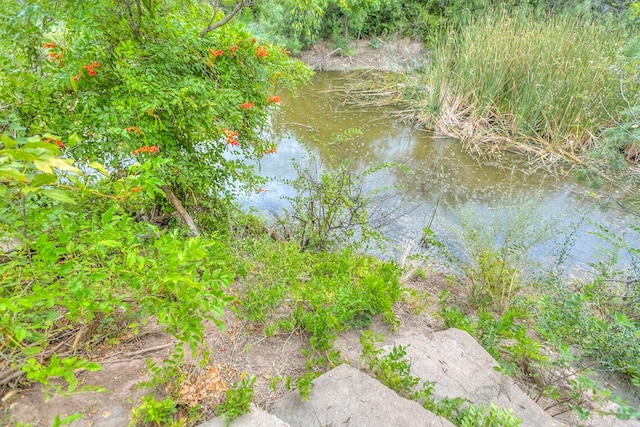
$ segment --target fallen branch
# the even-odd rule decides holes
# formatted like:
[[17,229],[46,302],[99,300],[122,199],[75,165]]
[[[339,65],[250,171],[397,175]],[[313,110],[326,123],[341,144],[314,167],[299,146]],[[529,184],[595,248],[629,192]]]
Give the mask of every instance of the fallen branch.
[[163,190],[167,198],[172,204],[176,210],[181,219],[188,227],[194,237],[200,235],[199,231],[193,219],[189,214],[184,207],[181,202],[173,192],[169,186],[162,186],[162,190]]
[[341,48],[337,48],[324,56],[313,65],[312,68],[314,70],[322,70],[324,65],[325,61],[334,54],[342,50]]
[[[130,360],[135,357],[143,354],[165,349],[175,344],[173,343],[169,343],[151,347],[142,349],[137,351],[126,353],[123,358],[112,360],[102,360],[97,363],[103,364],[112,363],[118,363]],[[108,357],[112,357],[116,355],[122,354],[122,352],[118,352],[111,355]]]

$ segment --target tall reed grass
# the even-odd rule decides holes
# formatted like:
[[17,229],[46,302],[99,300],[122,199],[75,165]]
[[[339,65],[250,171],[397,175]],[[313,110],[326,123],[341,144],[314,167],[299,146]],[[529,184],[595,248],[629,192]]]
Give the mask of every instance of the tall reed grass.
[[489,150],[516,150],[535,154],[537,158],[553,162],[563,159],[580,162],[580,155],[594,148],[599,131],[611,123],[609,113],[619,111],[624,101],[619,92],[619,79],[608,69],[625,38],[622,27],[595,23],[572,16],[542,16],[524,9],[515,11],[493,10],[476,19],[456,33],[451,32],[437,42],[431,64],[424,77],[428,90],[419,105],[418,120],[440,133],[458,137],[470,149],[484,154]]

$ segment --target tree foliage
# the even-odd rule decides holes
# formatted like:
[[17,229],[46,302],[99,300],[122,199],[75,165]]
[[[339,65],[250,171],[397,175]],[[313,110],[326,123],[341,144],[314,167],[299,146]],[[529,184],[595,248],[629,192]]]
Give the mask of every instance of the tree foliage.
[[291,50],[297,51],[319,40],[331,40],[339,46],[343,47],[355,39],[385,37],[408,37],[429,42],[433,41],[445,31],[453,27],[458,29],[469,23],[472,18],[497,7],[509,10],[516,7],[528,7],[544,13],[566,13],[587,17],[591,15],[601,17],[606,14],[623,12],[631,2],[627,0],[622,2],[609,2],[601,0],[433,0],[285,0],[281,1],[263,1],[256,9],[257,26],[271,38],[284,42]]
[[[229,298],[223,290],[230,284],[235,260],[219,237],[186,238],[176,230],[169,232],[130,214],[166,195],[178,210],[182,202],[228,196],[242,185],[252,185],[254,175],[241,156],[260,157],[276,150],[261,134],[270,110],[280,103],[279,92],[306,80],[309,72],[284,49],[255,39],[242,25],[229,19],[230,9],[218,9],[202,1],[144,0],[100,0],[92,2],[35,0],[0,3],[0,185],[0,326],[3,336],[0,390],[12,387],[25,378],[48,386],[56,376],[67,382],[54,392],[77,392],[76,370],[96,370],[100,367],[82,358],[103,342],[116,343],[138,333],[151,316],[179,341],[178,350],[186,343],[193,351],[203,348],[205,318],[222,327],[220,317]],[[181,357],[164,364],[174,370]]]
[[359,36],[367,21],[373,19],[382,6],[391,3],[398,3],[393,0],[307,0],[303,1],[291,0],[285,0],[281,2],[271,2],[261,5],[257,14],[260,27],[277,39],[283,40],[291,49],[298,50],[320,39],[331,36],[344,38],[345,42],[351,38]]
[[304,67],[281,48],[259,42],[240,25],[232,21],[213,31],[203,32],[211,23],[224,19],[225,13],[202,2],[178,2],[169,0],[76,2],[72,0],[55,1],[3,2],[0,13],[6,25],[1,31],[2,45],[0,96],[6,103],[0,111],[0,128],[17,136],[26,136],[48,132],[60,135],[79,135],[79,144],[68,148],[72,157],[100,161],[114,171],[122,172],[141,152],[170,159],[159,175],[172,188],[190,193],[220,196],[229,193],[234,183],[250,176],[248,166],[228,156],[231,150],[254,156],[262,156],[272,148],[271,143],[262,139],[260,132],[270,109],[279,102],[278,91],[293,87],[307,77]]

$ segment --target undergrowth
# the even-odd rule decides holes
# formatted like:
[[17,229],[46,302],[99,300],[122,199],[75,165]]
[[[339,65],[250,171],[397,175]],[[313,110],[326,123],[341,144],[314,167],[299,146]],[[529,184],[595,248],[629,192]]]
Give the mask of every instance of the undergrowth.
[[[638,248],[632,242],[637,242],[637,227],[632,225],[622,237],[600,226],[595,234],[602,240],[601,258],[590,265],[590,270],[580,279],[570,279],[563,274],[561,264],[571,249],[570,235],[557,252],[557,264],[524,280],[526,271],[532,264],[531,242],[549,241],[553,235],[540,230],[554,230],[531,218],[536,214],[528,209],[526,203],[517,203],[523,209],[497,215],[497,222],[508,226],[496,228],[493,220],[479,221],[479,213],[460,216],[462,224],[455,235],[462,237],[465,256],[453,257],[459,276],[450,276],[451,289],[458,289],[454,299],[448,290],[440,292],[438,315],[447,327],[459,328],[472,334],[500,364],[502,372],[516,378],[528,389],[529,395],[545,409],[557,416],[573,410],[582,418],[593,414],[606,415],[612,414],[622,419],[639,418],[640,411],[602,385],[595,374],[606,373],[622,381],[637,399],[639,395],[640,314],[638,310],[638,277],[640,263]],[[610,399],[618,404],[617,410],[602,409]],[[495,254],[489,265],[484,261]],[[514,224],[518,230],[512,233]]]
[[[84,175],[70,160],[61,156],[60,146],[37,137],[26,139],[14,139],[3,135],[0,153],[3,165],[0,176],[2,249],[0,256],[0,326],[3,336],[0,369],[0,386],[4,395],[21,385],[39,382],[47,400],[53,396],[105,390],[91,384],[81,384],[77,377],[78,372],[101,370],[99,351],[128,343],[144,332],[147,324],[153,320],[175,338],[175,347],[161,366],[149,363],[150,379],[146,385],[152,388],[179,380],[175,371],[184,361],[183,347],[191,350],[193,356],[206,358],[207,354],[204,338],[205,319],[223,329],[222,312],[232,299],[227,293],[237,264],[231,248],[218,236],[187,237],[181,229],[162,229],[146,221],[137,221],[130,207],[150,204],[149,196],[162,183],[147,176],[146,192],[131,186],[131,182],[141,178],[137,173],[101,186],[93,182],[97,173],[107,174],[105,168],[95,162],[89,166],[95,175]],[[170,397],[159,401],[150,393],[134,413],[145,423],[170,416],[176,404]],[[55,422],[61,425],[76,415]],[[140,165],[135,164],[130,168],[137,171]]]
[[401,298],[401,290],[399,268],[392,263],[346,250],[338,252],[315,252],[301,251],[297,243],[275,242],[268,238],[261,238],[246,246],[243,255],[246,276],[242,279],[244,290],[240,298],[243,312],[249,321],[263,323],[267,334],[288,333],[299,330],[309,334],[310,343],[313,348],[321,351],[329,349],[337,334],[352,327],[363,327],[370,324],[374,316],[381,315],[384,320],[393,326],[397,323],[392,305]]
[[[516,195],[510,190],[488,207],[473,201],[467,202],[452,209],[452,220],[442,220],[439,226],[442,230],[437,232],[429,228],[424,230],[423,243],[428,244],[430,254],[441,260],[444,267],[452,271],[464,273],[465,281],[460,285],[467,290],[469,303],[476,308],[480,307],[489,308],[498,312],[508,309],[518,293],[527,288],[535,279],[540,266],[536,262],[533,255],[541,246],[555,241],[562,230],[558,221],[545,218],[539,195]],[[437,239],[447,240],[445,245]]]

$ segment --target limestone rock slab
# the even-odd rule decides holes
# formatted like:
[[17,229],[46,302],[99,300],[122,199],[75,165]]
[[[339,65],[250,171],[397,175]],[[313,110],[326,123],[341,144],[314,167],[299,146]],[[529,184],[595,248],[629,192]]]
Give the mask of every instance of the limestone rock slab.
[[277,401],[272,411],[278,418],[286,422],[292,427],[357,426],[361,427],[420,426],[430,426],[437,427],[454,426],[450,422],[431,413],[417,403],[400,397],[393,391],[357,369],[345,364],[337,367],[314,380],[309,401],[303,402],[298,391],[290,393]]
[[[245,414],[233,420],[229,425],[231,427],[288,427],[290,425],[279,419],[275,416],[261,409],[252,403],[250,413]],[[225,427],[227,426],[226,422],[218,417],[213,419],[199,425],[198,427]]]
[[463,397],[476,404],[489,406],[492,402],[503,408],[511,408],[515,416],[522,418],[522,426],[535,427],[552,427],[566,425],[554,419],[541,408],[508,377],[498,372],[493,368],[499,365],[482,347],[474,338],[464,331],[452,328],[429,335],[401,336],[393,344],[406,346],[407,357],[411,360],[412,373],[423,380],[434,382],[434,397],[439,400],[445,397]]

